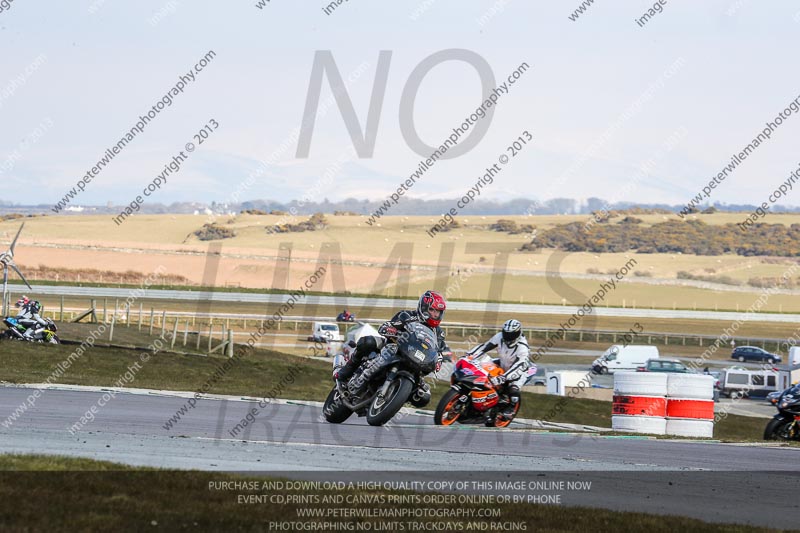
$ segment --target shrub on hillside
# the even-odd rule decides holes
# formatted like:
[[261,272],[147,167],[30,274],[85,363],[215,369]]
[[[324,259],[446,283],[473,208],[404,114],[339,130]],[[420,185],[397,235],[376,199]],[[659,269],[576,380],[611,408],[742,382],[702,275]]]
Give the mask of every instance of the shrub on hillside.
[[213,224],[206,224],[200,229],[193,233],[199,240],[204,241],[218,240],[232,238],[236,236],[236,234],[233,230],[211,223]]

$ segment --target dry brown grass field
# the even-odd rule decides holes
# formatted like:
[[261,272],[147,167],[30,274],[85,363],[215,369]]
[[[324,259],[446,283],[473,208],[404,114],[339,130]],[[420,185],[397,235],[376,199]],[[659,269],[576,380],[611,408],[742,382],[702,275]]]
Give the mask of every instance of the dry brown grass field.
[[[758,296],[758,288],[691,285],[676,279],[679,270],[698,275],[725,275],[745,282],[751,277],[778,276],[788,268],[789,258],[773,264],[769,258],[733,256],[698,256],[675,254],[616,254],[566,253],[550,251],[518,252],[520,246],[531,241],[531,235],[499,233],[487,227],[502,217],[524,224],[533,224],[540,230],[562,223],[588,220],[586,215],[540,216],[468,216],[460,219],[462,227],[431,237],[425,233],[438,219],[430,216],[393,216],[382,218],[377,226],[366,225],[364,216],[327,216],[329,227],[315,232],[267,234],[266,227],[285,220],[278,215],[218,217],[216,223],[236,231],[235,238],[202,243],[191,234],[210,220],[204,215],[139,215],[116,227],[108,215],[28,217],[17,251],[17,261],[24,269],[46,265],[52,269],[96,269],[114,273],[139,272],[144,276],[162,265],[168,274],[185,277],[191,284],[259,288],[289,288],[298,286],[316,269],[321,252],[340,258],[315,290],[326,292],[345,292],[413,296],[436,282],[439,257],[453,256],[439,274],[437,286],[454,298],[534,303],[578,303],[580,296],[560,294],[544,277],[545,272],[555,273],[581,294],[592,295],[602,279],[634,257],[637,262],[633,272],[606,300],[612,306],[724,310],[747,309]],[[800,299],[791,293],[772,296],[763,310],[800,312]],[[488,295],[494,264],[507,259],[503,293]],[[742,214],[696,215],[710,225],[740,221]],[[0,241],[8,243],[20,224],[17,220],[0,223]],[[800,221],[800,215],[770,215],[768,222],[790,224]],[[202,279],[210,259],[219,262],[216,279]],[[291,246],[291,263],[277,260],[281,246]],[[645,224],[661,223],[668,215],[640,215]],[[395,270],[393,252],[410,267]],[[209,246],[221,246],[219,255],[208,256]],[[298,223],[307,217],[298,217],[290,222]],[[97,283],[103,279],[80,280]]]

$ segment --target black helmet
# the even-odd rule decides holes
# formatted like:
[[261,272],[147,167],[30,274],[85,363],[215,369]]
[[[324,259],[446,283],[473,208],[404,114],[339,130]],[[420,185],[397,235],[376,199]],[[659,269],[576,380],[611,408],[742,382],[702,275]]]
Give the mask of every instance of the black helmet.
[[503,324],[502,331],[502,338],[505,345],[510,348],[516,345],[522,333],[522,325],[518,320],[510,319]]

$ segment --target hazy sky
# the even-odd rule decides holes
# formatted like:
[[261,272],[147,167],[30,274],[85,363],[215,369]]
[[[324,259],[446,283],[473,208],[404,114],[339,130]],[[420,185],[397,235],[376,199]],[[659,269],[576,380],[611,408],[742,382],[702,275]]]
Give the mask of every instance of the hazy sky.
[[[68,2],[15,0],[0,13],[0,184],[0,199],[24,204],[56,202],[210,49],[217,57],[71,203],[80,204],[126,203],[142,191],[211,118],[220,125],[151,199],[159,202],[224,200],[277,150],[275,161],[240,197],[285,200],[306,196],[328,167],[340,160],[342,170],[321,188],[319,198],[383,198],[416,169],[421,157],[406,144],[400,129],[400,96],[413,69],[429,55],[448,49],[470,49],[488,62],[499,84],[524,61],[532,66],[498,103],[485,138],[464,156],[438,162],[412,190],[410,196],[433,198],[461,196],[525,129],[535,140],[508,163],[481,196],[495,199],[599,196],[619,200],[686,203],[800,93],[800,72],[795,65],[800,42],[800,4],[791,1],[717,0],[682,2],[672,0],[642,28],[635,22],[654,2],[598,0],[574,22],[568,18],[580,2],[413,0],[409,1],[348,0],[326,16],[322,1],[272,0],[259,10],[255,0],[224,2],[176,0],[101,0]],[[315,51],[330,49],[343,76],[360,73],[347,89],[364,129],[381,49],[393,51],[373,157],[352,157],[350,136],[335,104],[316,123],[308,159],[295,158],[296,142],[286,142],[301,123]],[[431,145],[440,144],[482,101],[477,70],[465,62],[448,61],[432,69],[419,87],[413,119],[421,138]],[[791,116],[714,191],[711,200],[758,204],[800,165],[800,116]],[[648,176],[625,188],[645,161],[653,159]],[[800,206],[800,190],[781,202]],[[327,78],[323,83],[322,101],[332,95]],[[667,139],[678,132],[674,146],[665,150]]]

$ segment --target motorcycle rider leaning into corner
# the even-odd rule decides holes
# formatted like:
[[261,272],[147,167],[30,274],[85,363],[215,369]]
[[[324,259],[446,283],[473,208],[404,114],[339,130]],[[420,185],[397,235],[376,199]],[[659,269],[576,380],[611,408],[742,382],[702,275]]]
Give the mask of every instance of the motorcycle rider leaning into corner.
[[[442,295],[434,291],[427,291],[419,299],[417,309],[400,311],[379,327],[378,333],[384,338],[380,339],[373,336],[364,336],[359,339],[349,361],[337,371],[334,377],[343,387],[353,375],[358,368],[371,353],[378,352],[388,343],[396,343],[398,336],[404,332],[406,325],[412,322],[418,322],[426,325],[432,329],[436,335],[438,342],[438,351],[440,355],[436,368],[438,370],[443,359],[451,360],[452,353],[445,340],[445,334],[440,325],[446,311],[446,301]],[[421,378],[412,396],[412,403],[418,407],[422,407],[430,401],[430,388]],[[378,366],[374,365],[365,370],[358,379],[348,385],[347,389],[350,394],[357,394],[373,375],[370,370]]]
[[527,379],[527,371],[530,365],[529,356],[529,347],[526,339],[522,333],[522,325],[518,320],[510,319],[505,322],[501,330],[485,342],[468,351],[467,355],[473,357],[479,357],[496,348],[499,356],[494,362],[505,371],[502,375],[493,378],[493,382],[498,388],[500,392],[505,392],[509,397],[510,403],[500,414],[505,417],[512,417],[516,411],[516,406],[520,402],[521,390]]
[[40,315],[42,308],[41,304],[37,301],[32,301],[27,296],[23,296],[15,303],[15,307],[19,309],[17,319],[26,329],[23,335],[26,338],[32,338],[36,330],[40,327],[46,327],[47,323]]

